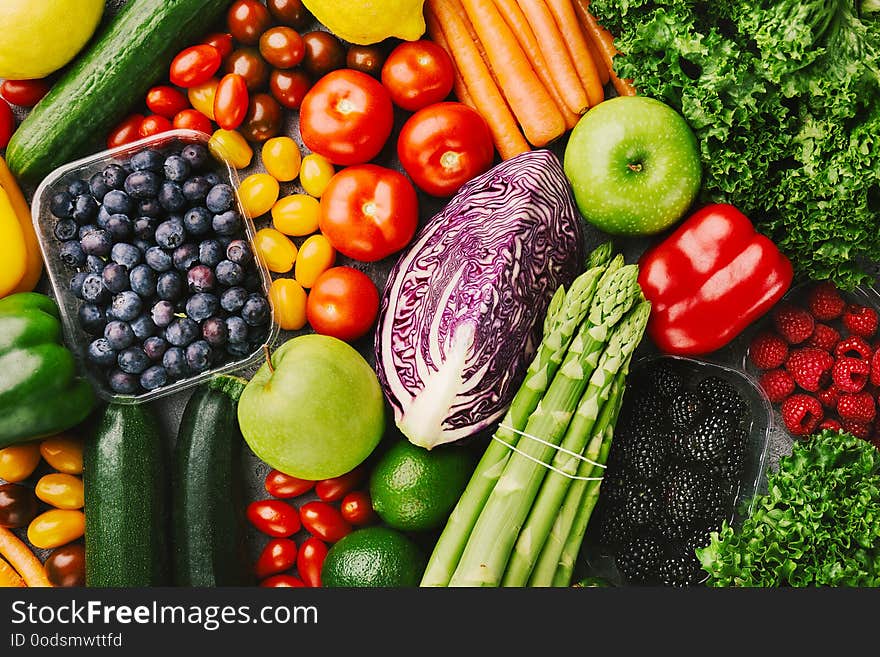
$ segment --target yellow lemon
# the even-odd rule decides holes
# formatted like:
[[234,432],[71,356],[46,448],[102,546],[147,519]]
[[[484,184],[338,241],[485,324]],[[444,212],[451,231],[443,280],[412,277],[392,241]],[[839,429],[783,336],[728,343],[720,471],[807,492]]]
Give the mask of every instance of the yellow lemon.
[[377,43],[389,37],[396,37],[409,41],[417,40],[424,34],[426,27],[423,15],[424,0],[348,0],[343,11],[338,0],[303,0],[303,4],[315,17],[333,33],[342,39],[358,45],[367,45]]
[[24,79],[42,78],[61,68],[71,61],[93,35],[101,19],[105,4],[103,0],[45,0],[38,2],[31,0],[4,0],[0,6],[0,78],[17,80]]

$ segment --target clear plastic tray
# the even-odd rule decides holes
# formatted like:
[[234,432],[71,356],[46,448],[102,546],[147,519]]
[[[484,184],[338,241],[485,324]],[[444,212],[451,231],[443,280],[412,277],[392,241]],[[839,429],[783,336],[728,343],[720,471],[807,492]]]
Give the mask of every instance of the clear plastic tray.
[[[50,210],[50,199],[57,190],[64,188],[75,179],[87,179],[107,165],[126,161],[135,153],[149,147],[165,148],[177,142],[185,144],[200,143],[208,146],[209,136],[198,131],[177,129],[108,150],[102,151],[60,167],[47,176],[36,190],[32,205],[32,216],[54,297],[59,306],[64,330],[65,341],[75,355],[81,368],[92,382],[98,395],[105,400],[120,403],[144,403],[179,392],[196,385],[217,374],[234,372],[254,364],[263,357],[264,347],[273,345],[279,331],[271,303],[269,331],[265,341],[248,356],[232,360],[194,376],[178,380],[163,387],[136,395],[115,394],[87,363],[85,355],[86,348],[93,338],[83,331],[78,322],[78,311],[82,302],[69,291],[69,280],[74,271],[59,259],[60,242],[55,238],[53,231],[55,219]],[[238,173],[224,161],[214,158],[216,173],[225,179],[237,192],[239,184]],[[255,258],[262,284],[262,290],[267,299],[271,278],[268,270],[259,258]],[[252,221],[244,211],[235,195],[248,239],[253,244],[255,229]]]

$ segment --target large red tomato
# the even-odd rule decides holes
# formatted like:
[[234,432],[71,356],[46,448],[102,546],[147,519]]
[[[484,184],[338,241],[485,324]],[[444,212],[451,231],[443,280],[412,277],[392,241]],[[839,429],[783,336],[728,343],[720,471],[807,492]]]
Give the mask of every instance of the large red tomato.
[[432,105],[417,112],[403,126],[398,141],[398,154],[402,165],[418,187],[429,194],[440,197],[451,196],[465,183],[490,168],[494,158],[494,145],[487,123],[477,111],[461,103],[447,102]]
[[454,82],[454,64],[445,49],[433,42],[425,40],[405,42],[397,46],[388,57],[381,71],[381,80],[389,91],[393,102],[403,109],[413,112],[446,99],[452,90]]
[[350,342],[362,337],[370,330],[377,316],[379,304],[378,290],[372,280],[365,274],[353,268],[341,266],[330,268],[320,275],[311,289],[307,301],[307,319],[312,328],[319,334],[326,335]]
[[374,158],[380,152],[391,133],[393,125],[393,108],[388,92],[377,80],[362,72],[344,69],[330,72],[318,81],[307,93],[300,108],[300,128],[303,142],[311,151],[324,156],[335,164],[345,166],[364,163]]

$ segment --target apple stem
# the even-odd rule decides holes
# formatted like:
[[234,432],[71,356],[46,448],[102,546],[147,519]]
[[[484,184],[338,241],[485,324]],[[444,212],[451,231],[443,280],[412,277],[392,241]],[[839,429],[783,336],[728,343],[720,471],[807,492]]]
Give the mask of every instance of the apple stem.
[[636,163],[634,164],[629,164],[628,167],[631,171],[638,173],[642,171],[642,167],[643,168],[641,163]]
[[263,349],[265,356],[266,360],[270,373],[274,374],[275,370],[271,360],[271,355],[270,350],[268,345],[264,344]]

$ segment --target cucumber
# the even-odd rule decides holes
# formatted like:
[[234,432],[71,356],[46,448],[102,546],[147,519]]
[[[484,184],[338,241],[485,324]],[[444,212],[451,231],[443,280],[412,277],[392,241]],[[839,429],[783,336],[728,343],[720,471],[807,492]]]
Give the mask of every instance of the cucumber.
[[101,417],[92,440],[85,442],[83,474],[86,524],[85,540],[86,562],[86,584],[90,587],[146,587],[167,585],[170,581],[170,561],[167,545],[168,524],[167,519],[169,484],[159,424],[146,405],[110,404]]
[[108,132],[134,107],[142,103],[146,92],[158,79],[167,76],[170,62],[183,47],[196,40],[229,7],[229,0],[129,0],[110,23],[62,76],[17,129],[7,147],[6,157],[9,168],[22,180],[34,182],[62,164],[87,154],[89,150],[105,143]]
[[199,388],[190,398],[184,410],[176,443],[173,485],[173,569],[175,585],[190,587],[241,586],[253,584],[245,543],[244,483],[241,462],[242,436],[237,421],[237,403],[246,383],[243,379],[229,376],[218,376]]

